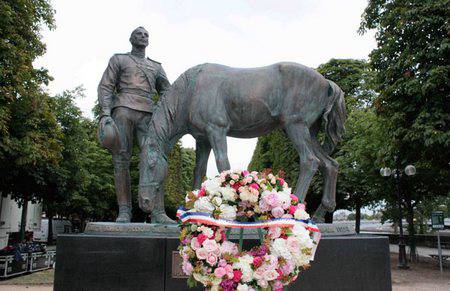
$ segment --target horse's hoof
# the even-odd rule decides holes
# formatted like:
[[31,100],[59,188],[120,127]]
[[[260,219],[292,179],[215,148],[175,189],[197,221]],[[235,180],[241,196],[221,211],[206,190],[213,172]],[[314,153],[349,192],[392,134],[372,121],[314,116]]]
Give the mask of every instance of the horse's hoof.
[[314,222],[319,223],[324,223],[325,221],[325,215],[327,211],[326,210],[321,203],[317,209],[314,214],[313,217]]
[[151,217],[151,221],[152,223],[165,224],[177,224],[177,222],[173,220],[169,217],[164,212],[160,212],[158,213],[152,213]]

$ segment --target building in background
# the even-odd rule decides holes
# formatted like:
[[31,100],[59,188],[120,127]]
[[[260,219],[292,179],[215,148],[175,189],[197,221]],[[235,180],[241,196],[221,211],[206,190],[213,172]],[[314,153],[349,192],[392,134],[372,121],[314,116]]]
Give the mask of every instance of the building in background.
[[[9,238],[11,233],[18,233],[20,229],[20,225],[22,210],[14,200],[9,196],[6,197],[0,196],[0,249],[5,247],[8,243]],[[26,225],[26,231],[29,232],[39,231],[41,229],[42,213],[42,203],[34,204],[29,201],[28,208],[27,218]]]

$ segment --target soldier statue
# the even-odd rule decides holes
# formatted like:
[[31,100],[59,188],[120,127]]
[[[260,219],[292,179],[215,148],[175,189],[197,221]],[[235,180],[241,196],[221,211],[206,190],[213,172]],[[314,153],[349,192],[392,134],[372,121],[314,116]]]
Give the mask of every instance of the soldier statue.
[[[160,63],[146,57],[145,50],[148,45],[149,34],[145,28],[139,26],[131,33],[130,40],[132,47],[131,53],[116,54],[112,56],[99,84],[98,89],[98,99],[100,108],[99,133],[100,142],[112,153],[115,177],[115,187],[119,209],[119,213],[116,222],[126,223],[130,222],[132,205],[129,165],[132,151],[132,144],[135,132],[140,146],[143,144],[151,120],[157,94],[161,95],[170,85],[165,73]],[[159,197],[157,204],[151,214],[151,220],[155,223],[175,223],[166,214],[164,208],[164,197]],[[164,195],[162,190],[159,195]]]

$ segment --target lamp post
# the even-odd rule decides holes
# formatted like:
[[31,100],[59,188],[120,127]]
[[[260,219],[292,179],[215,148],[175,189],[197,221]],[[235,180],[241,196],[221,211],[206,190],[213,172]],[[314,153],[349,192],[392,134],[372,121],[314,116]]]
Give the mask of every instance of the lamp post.
[[[388,177],[392,175],[395,178],[396,192],[398,204],[399,220],[398,225],[399,223],[399,249],[398,268],[403,269],[407,269],[410,267],[407,265],[406,252],[406,246],[402,223],[403,222],[402,203],[403,198],[400,189],[400,178],[402,174],[400,167],[400,162],[397,156],[395,158],[396,165],[396,169],[392,170],[387,167],[380,169],[380,174],[384,177]],[[415,175],[416,171],[415,167],[413,165],[409,165],[405,167],[404,172],[407,176]]]

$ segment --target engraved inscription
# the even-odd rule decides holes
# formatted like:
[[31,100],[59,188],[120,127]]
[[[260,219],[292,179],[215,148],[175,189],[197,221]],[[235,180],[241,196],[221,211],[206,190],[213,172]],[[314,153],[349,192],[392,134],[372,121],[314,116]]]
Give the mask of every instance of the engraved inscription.
[[182,259],[178,251],[173,251],[172,254],[172,278],[180,279],[184,278],[188,278],[188,276],[184,274],[184,273],[182,270]]

